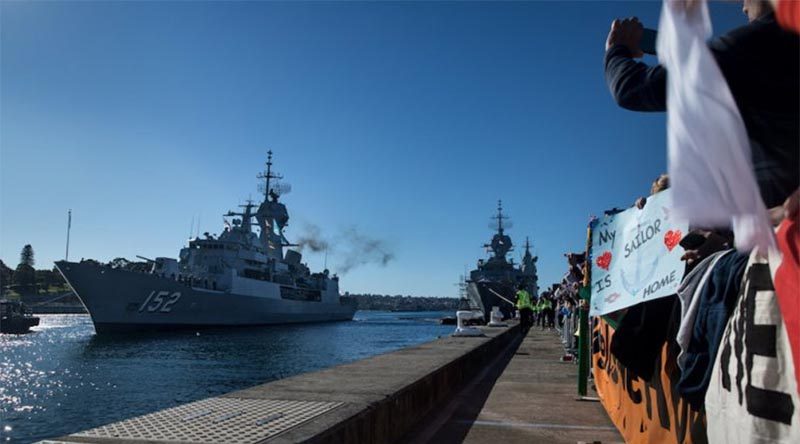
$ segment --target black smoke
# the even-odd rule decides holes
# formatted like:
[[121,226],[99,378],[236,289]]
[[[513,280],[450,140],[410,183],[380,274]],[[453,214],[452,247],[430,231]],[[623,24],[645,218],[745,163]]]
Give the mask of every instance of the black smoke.
[[344,274],[359,266],[371,263],[376,263],[385,266],[395,258],[394,253],[391,252],[385,242],[381,240],[372,238],[358,232],[355,226],[347,229],[343,232],[342,237],[347,248],[346,253],[338,268],[339,274]]
[[306,248],[307,248],[313,252],[323,252],[330,249],[330,243],[323,238],[322,239],[321,231],[317,225],[310,224],[305,227],[305,233],[297,239],[297,243],[301,252]]
[[342,230],[334,238],[326,238],[318,226],[310,224],[305,226],[305,231],[297,240],[300,250],[308,249],[313,252],[327,252],[331,257],[332,262],[336,264],[333,268],[339,274],[344,274],[363,265],[374,263],[385,267],[394,259],[395,255],[385,241],[371,237],[362,233],[355,226]]

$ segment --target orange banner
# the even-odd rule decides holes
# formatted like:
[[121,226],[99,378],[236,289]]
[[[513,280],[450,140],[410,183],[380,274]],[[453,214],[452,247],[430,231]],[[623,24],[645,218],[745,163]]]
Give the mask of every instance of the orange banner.
[[657,363],[659,371],[655,372],[650,380],[646,381],[628,371],[610,352],[611,339],[614,333],[614,328],[601,318],[593,318],[592,345],[592,360],[594,380],[599,397],[610,418],[624,438],[626,443],[699,444],[707,442],[704,411],[696,411],[677,393],[674,387],[680,375],[676,364],[677,346],[671,347],[665,343]]

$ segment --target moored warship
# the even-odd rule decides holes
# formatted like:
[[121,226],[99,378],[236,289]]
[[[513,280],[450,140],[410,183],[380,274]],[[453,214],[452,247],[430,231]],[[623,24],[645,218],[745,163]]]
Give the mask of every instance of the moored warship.
[[530,242],[526,238],[525,251],[521,264],[517,266],[512,259],[506,258],[513,249],[513,244],[510,237],[504,232],[508,227],[508,217],[502,213],[502,201],[498,201],[497,215],[493,217],[492,228],[496,231],[490,243],[483,246],[492,252],[487,260],[480,259],[477,264],[477,268],[470,271],[467,281],[467,294],[471,306],[479,309],[484,315],[484,320],[489,321],[492,307],[498,306],[504,318],[508,318],[512,316],[514,308],[513,303],[516,299],[517,288],[521,283],[535,300],[538,296],[538,279],[536,265],[538,258],[530,253]]
[[[189,240],[188,245],[180,250],[179,259],[160,257],[150,261],[153,266],[148,273],[115,268],[92,261],[71,262],[57,261],[56,266],[91,315],[97,333],[126,331],[238,326],[352,320],[356,307],[355,300],[340,296],[337,275],[331,276],[328,270],[313,274],[302,260],[302,256],[286,238],[284,232],[289,220],[287,209],[278,199],[287,190],[279,180],[281,176],[272,171],[272,152],[269,151],[265,171],[256,177],[264,180],[262,191],[265,198],[258,207],[250,201],[241,206],[242,212],[228,212],[225,216],[234,218],[219,236],[205,234]],[[254,220],[259,230],[258,234],[253,230]]]

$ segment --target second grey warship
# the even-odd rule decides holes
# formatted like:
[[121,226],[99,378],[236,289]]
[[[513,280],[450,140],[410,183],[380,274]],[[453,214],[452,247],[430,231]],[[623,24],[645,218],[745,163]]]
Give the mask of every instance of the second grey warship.
[[477,308],[483,312],[485,321],[489,321],[493,305],[499,307],[504,318],[510,318],[514,309],[512,302],[516,301],[516,294],[517,288],[521,283],[530,294],[535,301],[538,295],[538,279],[536,265],[538,258],[530,253],[530,244],[526,239],[525,250],[521,265],[517,266],[512,259],[506,258],[513,249],[513,244],[510,237],[504,232],[508,226],[507,218],[502,211],[502,202],[498,201],[497,215],[493,217],[492,228],[496,231],[490,243],[483,246],[491,251],[489,259],[479,259],[476,269],[470,271],[467,281],[467,295],[471,306]]
[[[288,242],[284,234],[289,218],[286,206],[278,200],[284,189],[279,181],[282,177],[272,171],[272,154],[270,150],[265,171],[257,176],[262,179],[264,200],[257,208],[251,201],[241,206],[242,212],[228,212],[225,216],[234,218],[219,236],[205,234],[189,240],[188,245],[180,250],[179,259],[159,257],[152,261],[152,268],[147,274],[103,265],[93,261],[70,262],[60,261],[55,265],[90,313],[97,333],[138,330],[265,325],[270,324],[351,320],[356,309],[355,301],[340,295],[338,277],[328,272],[311,273],[298,250],[284,248],[298,246]],[[258,234],[253,231],[254,220],[259,230]]]

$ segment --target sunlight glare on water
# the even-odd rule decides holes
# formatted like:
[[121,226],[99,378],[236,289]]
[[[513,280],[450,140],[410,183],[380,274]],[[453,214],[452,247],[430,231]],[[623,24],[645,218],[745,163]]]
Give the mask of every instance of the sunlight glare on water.
[[89,315],[41,315],[41,325],[28,335],[0,335],[0,441],[26,443],[76,432],[111,422],[294,375],[364,358],[432,340],[452,332],[453,327],[438,325],[438,319],[453,313],[432,312],[400,313],[359,311],[351,322],[146,334],[115,336],[96,336]]

